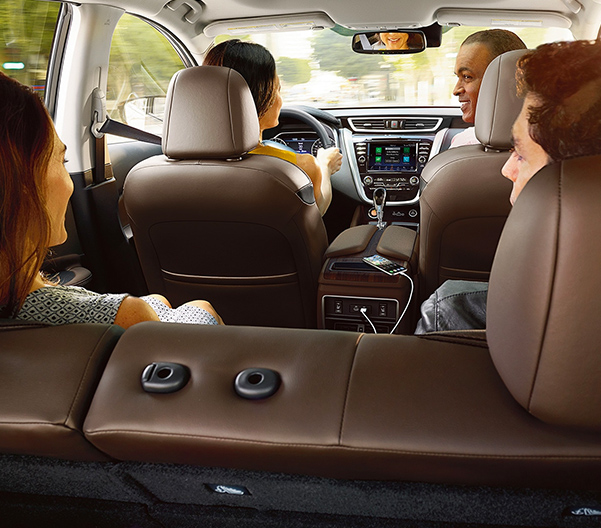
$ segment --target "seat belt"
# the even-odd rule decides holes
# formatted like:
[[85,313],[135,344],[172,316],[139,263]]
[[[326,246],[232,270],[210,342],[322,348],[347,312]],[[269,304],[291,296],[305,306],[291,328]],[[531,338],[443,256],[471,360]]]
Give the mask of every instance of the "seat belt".
[[160,136],[138,129],[117,121],[113,120],[107,115],[104,122],[99,130],[100,133],[109,134],[154,144],[161,145],[162,139]]
[[160,145],[162,141],[161,137],[113,120],[108,115],[106,109],[106,99],[103,91],[99,88],[95,88],[92,94],[92,120],[91,131],[95,138],[95,162],[93,172],[93,184],[99,184],[106,180],[105,172],[106,156],[106,143],[105,134],[109,134],[153,144]]
[[94,184],[100,184],[106,180],[105,167],[106,160],[105,149],[106,140],[103,133],[100,132],[101,125],[100,116],[106,115],[106,99],[103,91],[99,88],[94,88],[92,95],[92,120],[91,131],[95,138],[95,158],[92,179]]

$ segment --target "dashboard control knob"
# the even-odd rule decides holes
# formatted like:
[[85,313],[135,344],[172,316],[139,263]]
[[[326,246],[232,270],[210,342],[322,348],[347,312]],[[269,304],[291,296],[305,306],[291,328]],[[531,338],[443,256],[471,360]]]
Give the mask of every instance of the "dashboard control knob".
[[362,155],[360,157],[359,155],[358,161],[361,163],[365,163],[366,159],[366,157]]
[[410,209],[408,213],[411,218],[413,218],[417,217],[418,213],[416,209]]
[[419,184],[419,177],[415,176],[412,176],[409,181],[410,181],[410,184],[414,186]]
[[419,163],[423,164],[426,163],[427,159],[426,156],[419,156],[418,159]]
[[370,176],[366,176],[363,181],[366,186],[368,186],[372,184],[373,182],[373,178]]

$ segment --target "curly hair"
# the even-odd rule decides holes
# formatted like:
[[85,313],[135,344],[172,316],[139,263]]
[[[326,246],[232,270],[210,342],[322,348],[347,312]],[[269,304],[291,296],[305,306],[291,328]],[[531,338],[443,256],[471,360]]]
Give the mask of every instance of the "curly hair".
[[517,72],[518,92],[521,97],[531,94],[536,104],[528,107],[529,132],[532,139],[544,149],[553,161],[557,161],[582,156],[601,154],[601,40],[590,41],[580,40],[569,42],[559,42],[541,45],[533,51],[527,53],[519,59]]
[[259,44],[233,39],[222,42],[210,49],[203,61],[203,65],[228,67],[237,71],[246,81],[251,91],[257,111],[258,117],[261,118],[273,104],[276,95],[277,85],[276,60],[266,48]]
[[0,317],[14,317],[22,305],[47,254],[50,240],[50,222],[45,201],[45,179],[54,146],[54,131],[52,122],[41,99],[34,91],[0,72]]

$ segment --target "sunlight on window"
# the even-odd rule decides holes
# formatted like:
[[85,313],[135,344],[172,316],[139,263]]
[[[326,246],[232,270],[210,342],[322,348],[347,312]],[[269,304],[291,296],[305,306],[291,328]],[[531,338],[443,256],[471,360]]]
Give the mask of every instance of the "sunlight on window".
[[3,0],[0,4],[0,35],[4,43],[4,47],[0,49],[0,71],[24,84],[32,87],[43,96],[45,88],[48,62],[58,14],[60,8],[59,4],[34,0]]
[[[285,104],[307,104],[320,107],[371,106],[401,105],[410,106],[432,105],[443,106],[458,106],[457,99],[451,95],[456,82],[454,66],[458,48],[468,35],[485,28],[471,27],[450,28],[443,33],[442,45],[438,48],[428,48],[425,52],[409,55],[361,55],[351,51],[351,36],[339,34],[333,30],[281,33],[255,34],[243,38],[262,44],[268,48],[275,57],[282,86],[282,94]],[[571,32],[564,29],[518,28],[514,30],[531,49],[542,43],[560,40],[572,40]],[[217,43],[231,37],[221,36]]]
[[[181,59],[166,38],[146,22],[126,13],[120,20],[114,33],[111,48],[106,98],[108,115],[112,118],[148,132],[161,135],[162,130],[165,100],[169,83],[174,73],[184,67]],[[111,137],[112,142],[120,140]]]

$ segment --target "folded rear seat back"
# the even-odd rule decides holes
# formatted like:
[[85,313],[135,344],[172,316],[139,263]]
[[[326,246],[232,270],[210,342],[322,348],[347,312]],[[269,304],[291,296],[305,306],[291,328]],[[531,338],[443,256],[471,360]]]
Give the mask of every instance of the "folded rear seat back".
[[82,433],[82,425],[98,383],[112,350],[123,331],[120,327],[112,325],[84,324],[60,326],[48,326],[3,320],[0,324],[0,452],[10,454],[21,454],[47,456],[76,460],[96,461],[109,459],[86,440]]
[[[514,400],[497,373],[484,340],[436,336],[428,338],[413,336],[364,335],[347,332],[243,327],[216,327],[143,323],[128,330],[117,345],[98,388],[83,429],[87,439],[115,459],[282,472],[333,478],[414,481],[471,485],[584,487],[601,489],[601,444],[598,436],[551,426],[533,417]],[[246,379],[261,385],[261,368],[277,372],[281,381],[272,395],[259,400],[237,394],[235,380],[240,373],[251,373]],[[189,373],[178,389],[155,393],[155,385],[171,385],[173,367],[160,364],[181,364]]]

